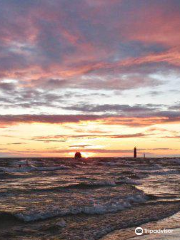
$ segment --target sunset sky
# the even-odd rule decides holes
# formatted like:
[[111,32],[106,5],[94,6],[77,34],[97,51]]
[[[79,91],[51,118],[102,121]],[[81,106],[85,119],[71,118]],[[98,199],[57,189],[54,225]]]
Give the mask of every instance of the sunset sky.
[[0,157],[31,157],[35,156],[44,157],[72,157],[75,151],[82,151],[85,157],[132,156],[132,149],[137,146],[140,158],[145,152],[147,157],[166,156],[180,156],[180,0],[0,0]]

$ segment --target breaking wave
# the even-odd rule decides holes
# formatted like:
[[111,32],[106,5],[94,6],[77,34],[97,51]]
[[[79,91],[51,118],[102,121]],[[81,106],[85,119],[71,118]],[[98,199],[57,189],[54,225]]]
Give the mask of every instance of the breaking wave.
[[123,200],[123,201],[111,204],[110,203],[106,204],[100,203],[102,204],[95,203],[91,206],[71,207],[66,209],[54,208],[51,206],[52,208],[49,212],[49,207],[46,213],[46,211],[42,212],[32,212],[27,214],[25,213],[13,213],[15,214],[7,213],[5,212],[0,214],[0,220],[4,218],[4,216],[7,216],[13,219],[22,220],[20,221],[28,222],[47,219],[59,216],[63,216],[73,214],[71,215],[77,214],[81,214],[81,213],[93,215],[91,214],[100,214],[113,213],[119,211],[120,211],[126,208],[130,208],[134,203],[140,203],[144,202],[148,200],[148,198],[146,195],[142,195],[138,194],[139,195],[130,196]]

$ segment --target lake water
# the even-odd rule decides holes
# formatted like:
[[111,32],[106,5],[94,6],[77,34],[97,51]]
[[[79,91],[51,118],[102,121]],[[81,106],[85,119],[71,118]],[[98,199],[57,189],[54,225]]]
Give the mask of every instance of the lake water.
[[[57,158],[33,159],[1,159],[0,162],[0,235],[2,239],[67,239],[92,240],[101,238],[108,239],[129,239],[136,236],[134,234],[134,226],[138,226],[144,223],[149,223],[156,220],[156,227],[159,219],[178,213],[180,206],[180,159],[176,158],[172,159],[165,158],[157,159],[153,158],[149,159],[115,158],[97,158],[77,160],[73,159]],[[168,224],[166,218],[167,228],[174,227],[175,219]],[[121,233],[117,233],[117,229],[124,229]],[[151,238],[156,240],[157,235]],[[178,231],[178,227],[176,223],[176,231]],[[146,214],[143,218],[141,214]]]

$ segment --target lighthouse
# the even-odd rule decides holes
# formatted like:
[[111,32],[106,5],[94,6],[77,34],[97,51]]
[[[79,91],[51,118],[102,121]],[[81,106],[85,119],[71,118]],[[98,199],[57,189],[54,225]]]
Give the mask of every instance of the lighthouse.
[[82,157],[81,153],[80,152],[76,152],[74,158],[77,159],[81,159]]
[[135,146],[134,151],[134,158],[138,157],[137,156],[137,150]]

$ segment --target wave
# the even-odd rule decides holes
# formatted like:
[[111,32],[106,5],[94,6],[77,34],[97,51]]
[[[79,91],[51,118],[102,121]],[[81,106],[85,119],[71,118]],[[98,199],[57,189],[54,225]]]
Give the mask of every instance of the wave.
[[139,182],[129,178],[126,178],[122,179],[115,183],[118,184],[125,184],[136,185],[140,185],[140,183]]
[[[43,192],[58,192],[63,190],[64,189],[71,190],[69,189],[75,190],[82,189],[86,190],[87,189],[94,189],[110,187],[116,187],[122,185],[131,185],[132,187],[135,185],[139,185],[140,183],[131,179],[127,178],[123,178],[125,179],[115,180],[106,180],[85,182],[75,183],[66,183],[58,186],[54,186],[42,188],[25,188],[15,189],[15,194],[19,193],[26,194],[30,194],[36,192],[38,193]],[[2,192],[4,193],[0,193],[0,196],[9,196],[10,193]],[[14,192],[12,188],[11,193],[12,195]]]
[[179,170],[173,169],[165,169],[153,170],[155,169],[151,170],[153,169],[146,170],[140,169],[142,170],[138,169],[134,172],[141,178],[143,178],[143,175],[147,176],[148,175],[164,175],[175,174],[179,174],[180,172]]
[[173,158],[172,163],[179,164],[180,164],[180,159],[174,159]]
[[179,174],[180,172],[180,171],[171,169],[164,169],[158,172],[159,171],[156,172],[154,172],[150,175],[164,175],[175,174]]
[[50,171],[63,170],[67,170],[71,168],[63,165],[62,166],[50,167],[38,167],[30,166],[15,168],[16,167],[11,168],[13,167],[9,168],[1,168],[0,170],[5,173],[17,173],[24,172],[39,171]]
[[70,169],[70,167],[62,165],[61,166],[51,167],[35,167],[35,170],[38,171],[47,171],[62,170],[66,170]]
[[65,186],[65,188],[75,188],[79,189],[94,188],[104,187],[113,186],[111,187],[123,184],[137,185],[141,184],[140,183],[129,178],[123,178],[125,179],[115,180],[105,180],[90,182],[84,182],[76,184],[72,184],[72,185]]
[[105,180],[106,181],[92,182],[84,182],[76,184],[72,184],[72,185],[65,186],[65,188],[75,188],[79,189],[94,188],[104,187],[111,186],[115,186],[117,185],[115,181]]
[[[84,182],[71,184],[67,184],[58,186],[44,188],[40,188],[18,189],[15,190],[16,194],[18,192],[25,194],[36,192],[53,192],[57,191],[58,192],[62,190],[63,189],[96,189],[106,187],[113,187],[125,184],[134,185],[138,185],[140,184],[136,181],[129,179],[124,179],[116,181],[110,180],[108,182],[108,180],[93,182]],[[10,192],[13,193],[13,191]]]
[[25,222],[30,222],[34,221],[43,220],[55,217],[69,215],[82,214],[91,214],[89,215],[98,214],[115,213],[115,212],[123,210],[126,208],[130,208],[134,203],[142,203],[148,200],[147,196],[143,194],[137,194],[137,195],[126,197],[123,201],[115,203],[109,204],[111,203],[106,204],[100,203],[102,204],[95,203],[91,206],[85,206],[71,207],[67,209],[63,209],[55,208],[50,210],[52,211],[42,212],[34,212],[26,214],[27,213],[18,213],[12,214],[15,218]]
[[118,166],[119,163],[117,162],[100,162],[99,165],[112,166]]

